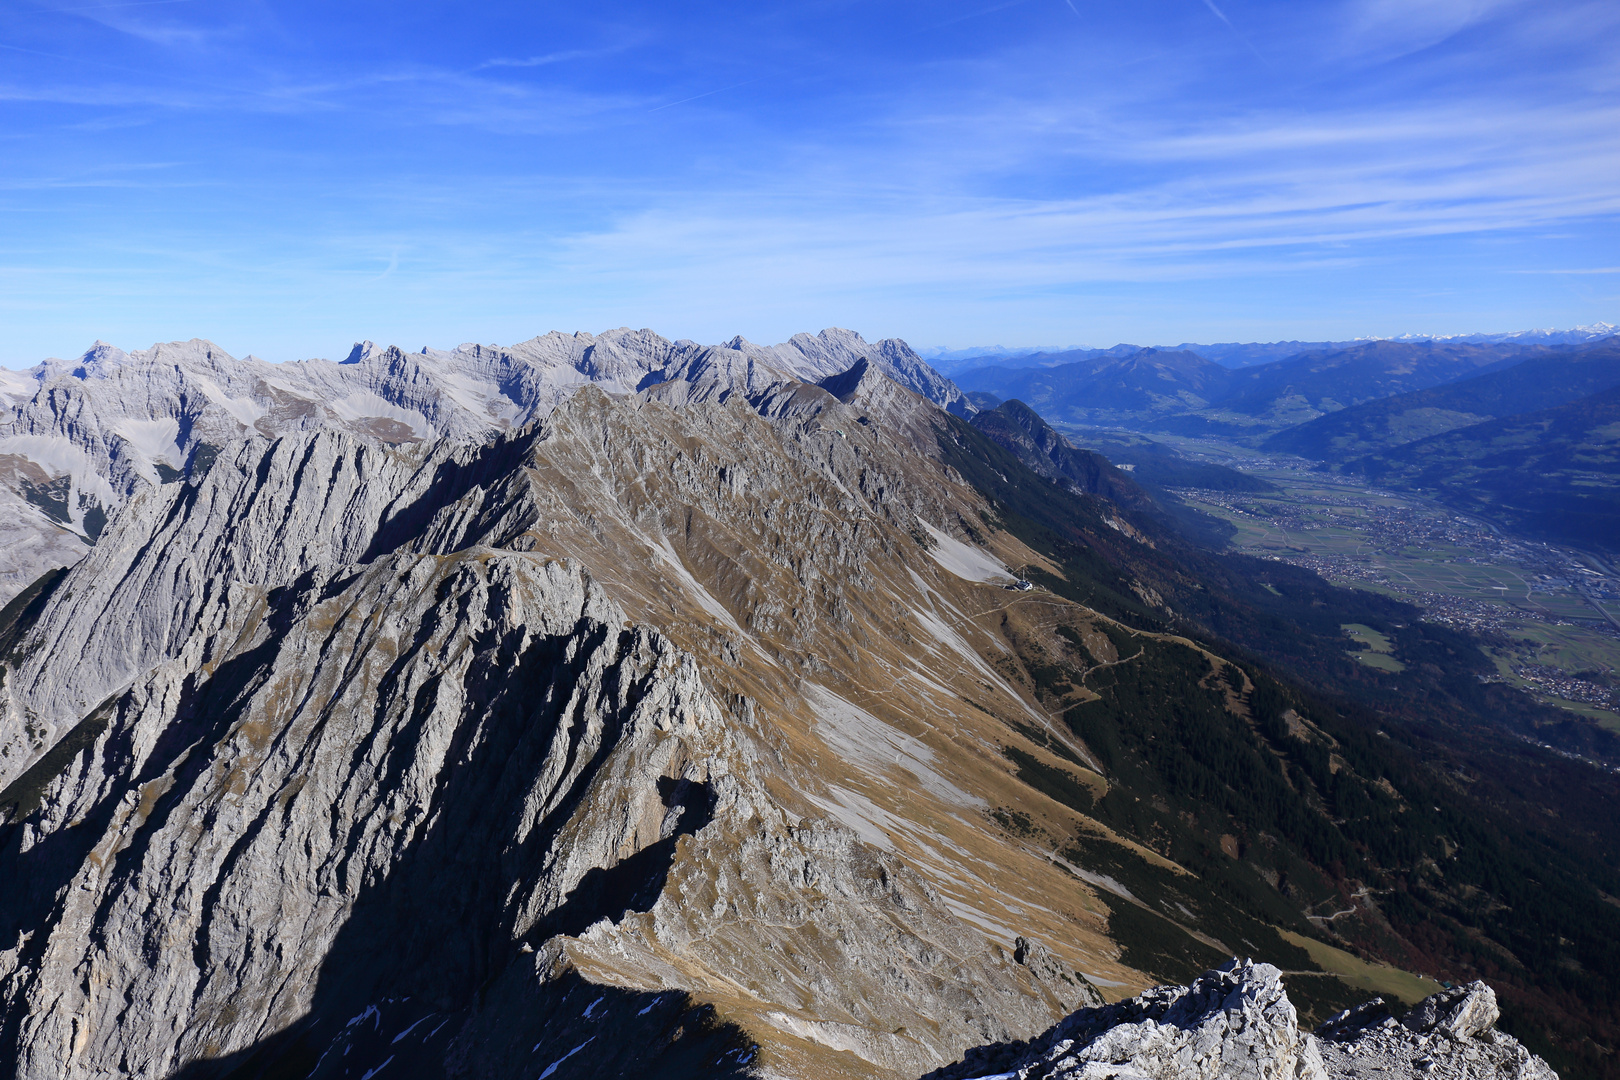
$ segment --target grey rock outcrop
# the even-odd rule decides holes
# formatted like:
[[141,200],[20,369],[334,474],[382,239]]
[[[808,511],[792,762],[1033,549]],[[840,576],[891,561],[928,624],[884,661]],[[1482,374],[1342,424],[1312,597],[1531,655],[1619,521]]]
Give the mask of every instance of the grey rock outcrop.
[[959,1063],[928,1073],[924,1080],[1298,1080],[1340,1080],[1373,1075],[1400,1078],[1446,1077],[1450,1080],[1557,1080],[1555,1071],[1493,1026],[1499,1015],[1493,991],[1480,981],[1431,996],[1398,1021],[1380,999],[1336,1016],[1312,1034],[1303,1033],[1277,967],[1236,959],[1184,986],[1163,986],[1117,1004],[1080,1010],[1031,1041],[973,1048]]
[[1479,981],[1452,988],[1427,998],[1397,1020],[1381,997],[1330,1019],[1316,1031],[1330,1077],[1339,1078],[1376,1073],[1398,1077],[1456,1080],[1556,1080],[1557,1074],[1548,1064],[1494,1026],[1500,1015],[1493,989]]
[[977,410],[955,384],[935,370],[905,342],[898,339],[886,339],[874,344],[865,342],[859,334],[845,329],[829,328],[816,335],[796,334],[786,343],[769,347],[757,346],[739,337],[727,342],[727,347],[770,364],[807,381],[817,382],[845,371],[864,358],[882,374],[957,416],[970,416]]
[[1466,986],[1454,988],[1427,998],[1405,1016],[1402,1022],[1409,1030],[1422,1034],[1436,1032],[1459,1039],[1481,1034],[1493,1027],[1500,1016],[1494,993],[1485,983],[1477,981]]
[[1163,986],[1114,1005],[1081,1009],[1031,1042],[975,1049],[956,1065],[928,1074],[927,1080],[964,1080],[995,1075],[1022,1080],[1100,1080],[1106,1076],[1126,1080],[1190,1080],[1219,1077],[1247,1080],[1323,1080],[1322,1064],[1313,1038],[1298,1031],[1297,1013],[1285,994],[1279,970],[1269,965],[1237,960],[1205,974],[1188,987]]

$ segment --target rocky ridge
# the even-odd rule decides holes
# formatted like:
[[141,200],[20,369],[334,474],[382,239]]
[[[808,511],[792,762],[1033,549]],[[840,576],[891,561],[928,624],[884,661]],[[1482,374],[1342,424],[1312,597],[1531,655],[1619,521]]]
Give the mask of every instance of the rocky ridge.
[[973,411],[960,392],[897,339],[868,344],[854,331],[831,329],[767,348],[738,339],[717,347],[621,328],[598,335],[551,333],[510,347],[470,344],[415,353],[361,342],[342,363],[318,360],[279,364],[234,358],[207,341],[175,342],[129,353],[99,342],[75,361],[48,360],[25,372],[0,371],[0,506],[0,604],[9,599],[47,568],[73,564],[104,527],[108,515],[134,492],[177,479],[244,437],[272,438],[291,431],[334,428],[396,444],[446,437],[475,443],[543,418],[582,386],[595,385],[612,394],[631,394],[662,382],[679,382],[708,398],[740,392],[751,396],[796,380],[815,382],[864,360],[898,383],[961,415]]
[[587,386],[541,421],[484,443],[385,440],[323,427],[230,444],[207,471],[135,492],[88,555],[36,599],[0,672],[0,877],[23,884],[0,907],[0,1041],[22,1076],[313,1074],[384,1068],[420,1075],[592,1074],[690,1055],[695,1076],[725,1066],[752,1075],[902,1077],[947,1059],[967,1044],[1024,1035],[1098,996],[1089,979],[1139,984],[1102,936],[1096,896],[1067,873],[988,826],[984,812],[1013,786],[988,709],[1050,722],[980,656],[1001,647],[976,614],[1006,604],[1004,559],[1028,559],[1008,537],[977,548],[959,522],[977,519],[978,496],[921,448],[936,407],[859,363],[828,389],[794,381],[721,397],[682,379],[618,398]]
[[1556,1080],[1557,1073],[1494,1025],[1499,1017],[1494,992],[1482,982],[1447,990],[1423,1000],[1398,1022],[1381,997],[1334,1017],[1311,1034],[1303,1033],[1277,967],[1237,958],[1218,969],[1208,971],[1188,986],[1162,986],[1117,1004],[1079,1010],[1034,1040],[974,1048],[959,1063],[929,1073],[923,1080],[1200,1080],[1217,1077],[1238,1080],[1348,1080],[1353,1077],[1446,1078],[1453,1080]]

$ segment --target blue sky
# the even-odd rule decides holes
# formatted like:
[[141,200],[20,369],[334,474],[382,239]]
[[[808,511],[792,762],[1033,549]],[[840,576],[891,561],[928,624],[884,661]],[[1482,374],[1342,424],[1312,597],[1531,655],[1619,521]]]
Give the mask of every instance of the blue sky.
[[273,360],[340,355],[360,337],[412,347],[520,340],[547,331],[647,325],[672,338],[773,340],[834,324],[926,345],[1151,343],[1507,330],[1620,319],[1620,4],[1470,0],[1223,0],[642,4],[279,3],[254,0],[0,2],[0,365],[78,353],[97,337],[128,348],[195,335]]

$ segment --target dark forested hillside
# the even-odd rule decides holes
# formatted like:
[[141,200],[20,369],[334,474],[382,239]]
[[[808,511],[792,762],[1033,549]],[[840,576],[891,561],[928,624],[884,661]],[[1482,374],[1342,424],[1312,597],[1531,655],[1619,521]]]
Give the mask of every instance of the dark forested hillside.
[[1353,463],[1349,466],[1381,484],[1425,491],[1456,508],[1488,518],[1520,534],[1609,551],[1620,548],[1620,386],[1558,407],[1484,422],[1412,443]]
[[1420,391],[1394,395],[1342,409],[1273,436],[1265,444],[1265,448],[1336,462],[1382,451],[1485,421],[1559,406],[1620,384],[1620,340],[1611,338],[1589,347],[1541,350],[1510,367]]

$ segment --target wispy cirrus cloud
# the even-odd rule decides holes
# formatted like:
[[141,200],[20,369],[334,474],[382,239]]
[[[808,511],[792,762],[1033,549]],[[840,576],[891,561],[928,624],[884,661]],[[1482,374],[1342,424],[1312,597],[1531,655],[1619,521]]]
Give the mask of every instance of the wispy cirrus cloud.
[[[737,311],[756,317],[750,337],[843,321],[939,341],[953,325],[973,340],[1198,339],[1198,325],[1166,326],[1167,313],[1326,309],[1441,320],[1415,298],[1456,293],[1496,319],[1511,306],[1526,325],[1559,322],[1549,305],[1606,303],[1581,283],[1608,283],[1605,238],[1620,239],[1619,58],[1601,43],[1620,26],[1620,8],[1581,0],[1534,5],[1518,0],[1336,0],[1309,6],[1262,0],[1153,0],[1129,8],[1071,1],[944,0],[927,14],[891,5],[730,6],[680,14],[632,0],[612,25],[581,9],[500,7],[424,24],[337,11],[298,19],[271,5],[230,9],[188,2],[129,13],[196,32],[142,37],[84,18],[0,20],[0,42],[17,60],[0,87],[0,208],[9,229],[0,242],[18,312],[72,309],[75,295],[127,296],[129,326],[227,311],[275,336],[303,332],[251,314],[269,296],[309,327],[373,319],[356,333],[457,341],[542,317],[562,327],[626,321],[697,335]],[[1285,330],[1331,336],[1471,326],[1395,322]],[[1163,331],[1134,332],[1117,313],[1135,311]],[[174,162],[144,173],[118,162]],[[1582,308],[1576,322],[1617,316]]]
[[1540,275],[1597,275],[1620,274],[1620,267],[1596,267],[1594,268],[1543,268],[1523,270],[1509,270],[1508,273]]

